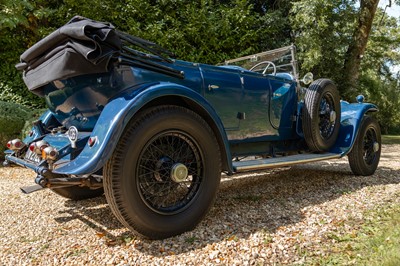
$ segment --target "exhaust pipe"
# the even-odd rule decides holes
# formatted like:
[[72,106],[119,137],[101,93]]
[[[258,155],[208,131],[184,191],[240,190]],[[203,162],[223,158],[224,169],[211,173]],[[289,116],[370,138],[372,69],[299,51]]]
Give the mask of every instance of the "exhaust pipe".
[[92,189],[97,189],[103,187],[102,182],[98,182],[94,177],[82,178],[46,178],[40,175],[38,175],[35,180],[35,185],[23,187],[20,188],[24,194],[28,194],[47,188],[57,188],[73,186],[81,186],[88,187]]

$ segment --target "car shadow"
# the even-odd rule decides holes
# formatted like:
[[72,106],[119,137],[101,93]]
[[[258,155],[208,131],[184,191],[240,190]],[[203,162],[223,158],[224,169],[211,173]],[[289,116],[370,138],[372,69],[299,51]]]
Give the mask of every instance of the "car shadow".
[[85,224],[89,227],[94,229],[99,235],[104,236],[108,238],[113,240],[117,238],[114,234],[110,233],[110,231],[118,229],[124,228],[118,221],[113,214],[106,201],[105,195],[103,196],[94,198],[80,201],[68,200],[65,201],[65,209],[58,212],[58,217],[55,218],[55,221],[59,223],[67,223],[73,220],[78,220]]
[[104,197],[81,201],[65,201],[66,210],[59,213],[60,217],[55,218],[57,222],[64,223],[76,218],[94,229],[107,239],[106,243],[112,243],[112,245],[127,245],[127,240],[134,241],[134,248],[150,255],[160,257],[175,254],[185,253],[214,243],[236,239],[247,239],[253,233],[263,231],[266,235],[274,232],[280,227],[297,223],[304,219],[304,208],[333,200],[345,194],[359,190],[365,187],[400,183],[400,170],[394,170],[390,168],[380,167],[373,176],[364,177],[353,175],[345,159],[335,161],[327,161],[252,173],[236,175],[232,177],[222,176],[220,190],[213,208],[194,230],[163,240],[149,240],[132,233],[127,229],[115,233],[114,230],[124,228],[113,215]]

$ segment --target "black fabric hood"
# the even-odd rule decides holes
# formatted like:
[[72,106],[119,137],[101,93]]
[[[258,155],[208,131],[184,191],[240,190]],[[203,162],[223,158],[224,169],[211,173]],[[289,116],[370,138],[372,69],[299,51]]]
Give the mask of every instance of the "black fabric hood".
[[94,21],[80,16],[74,16],[69,22],[40,41],[24,52],[20,57],[20,63],[15,66],[19,70],[23,70],[23,79],[29,90],[38,95],[43,96],[42,87],[52,81],[65,79],[80,75],[109,72],[111,60],[118,57],[122,45],[121,41],[112,24]]

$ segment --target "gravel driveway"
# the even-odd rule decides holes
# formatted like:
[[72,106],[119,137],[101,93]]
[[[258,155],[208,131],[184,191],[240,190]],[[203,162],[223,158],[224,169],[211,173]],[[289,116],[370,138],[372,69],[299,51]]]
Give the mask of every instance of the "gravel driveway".
[[323,255],[336,240],[327,237],[340,228],[354,231],[349,220],[363,219],[363,213],[369,209],[395,201],[400,202],[400,145],[384,145],[380,166],[375,175],[368,177],[356,177],[352,175],[346,158],[260,172],[228,178],[224,176],[216,202],[211,211],[195,230],[175,237],[160,241],[150,241],[136,236],[121,225],[112,214],[104,197],[76,202],[65,199],[47,190],[25,195],[20,192],[19,187],[33,184],[34,175],[32,171],[17,167],[13,168],[0,168],[0,265],[198,265],[247,265],[308,263],[309,258]]

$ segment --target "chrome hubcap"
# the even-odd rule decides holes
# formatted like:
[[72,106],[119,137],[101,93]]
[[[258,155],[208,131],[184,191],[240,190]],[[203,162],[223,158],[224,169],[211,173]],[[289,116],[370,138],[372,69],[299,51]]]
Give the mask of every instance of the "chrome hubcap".
[[188,171],[187,167],[183,164],[179,163],[177,163],[173,165],[171,171],[171,178],[174,182],[178,183],[182,182],[186,180],[188,176]]
[[379,143],[378,142],[374,142],[373,146],[373,150],[374,152],[378,152],[380,147]]
[[336,121],[336,112],[335,111],[331,111],[330,114],[330,122],[332,123]]

